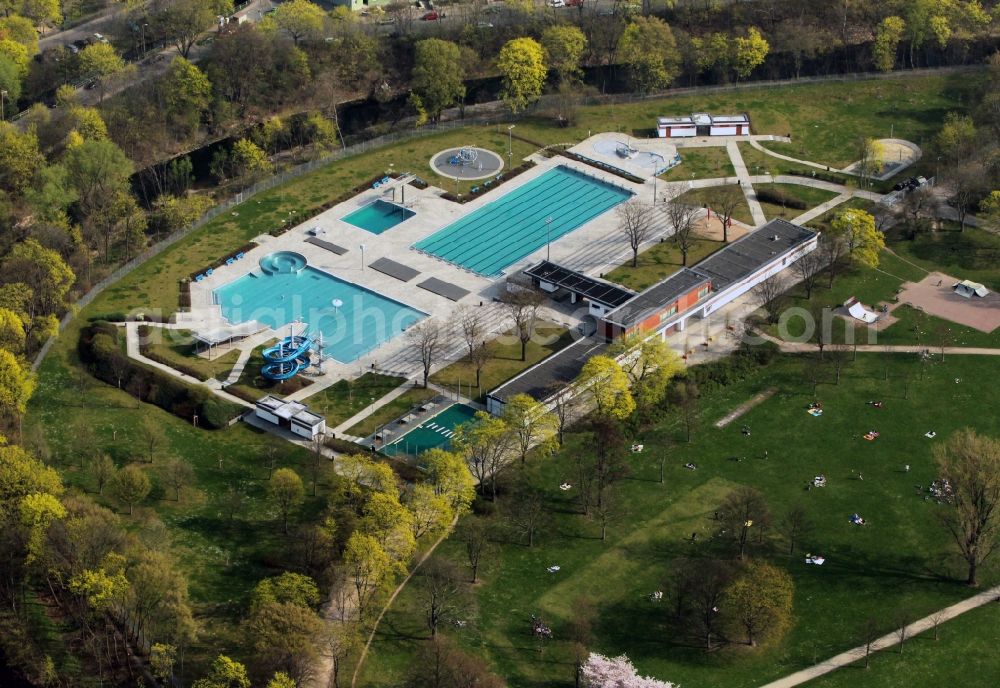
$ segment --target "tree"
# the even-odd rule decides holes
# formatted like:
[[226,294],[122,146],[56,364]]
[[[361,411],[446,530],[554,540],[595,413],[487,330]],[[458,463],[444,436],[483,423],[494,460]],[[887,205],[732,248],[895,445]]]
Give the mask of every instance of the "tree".
[[289,468],[281,468],[274,472],[268,487],[269,496],[278,508],[282,518],[283,532],[288,535],[288,517],[291,511],[301,503],[304,497],[304,487],[301,479],[295,471]]
[[452,517],[452,511],[448,498],[437,493],[432,485],[424,483],[414,486],[408,495],[406,505],[411,515],[411,526],[414,539],[418,539],[424,534],[449,523]]
[[858,150],[858,160],[855,169],[861,181],[861,185],[870,188],[874,179],[881,171],[885,162],[885,147],[879,140],[872,138],[863,138],[860,143]]
[[732,222],[734,214],[745,199],[741,189],[737,186],[727,185],[718,188],[713,198],[712,205],[722,225],[723,231],[723,242],[728,244],[728,231]]
[[128,505],[129,515],[133,514],[134,505],[145,499],[149,494],[151,487],[151,483],[148,477],[138,466],[128,465],[117,473],[114,482],[114,487],[116,495],[121,501]]
[[483,659],[460,650],[444,636],[440,635],[430,639],[427,643],[423,644],[415,660],[407,669],[408,680],[402,685],[409,688],[504,688],[505,682],[490,673]]
[[811,299],[812,294],[819,280],[820,275],[824,267],[824,256],[822,250],[816,249],[802,256],[795,261],[792,266],[794,273],[798,278],[805,292],[806,299]]
[[982,138],[977,130],[973,118],[967,115],[950,112],[945,117],[945,121],[941,130],[935,138],[935,147],[951,166],[963,160],[967,160],[981,143]]
[[516,394],[506,400],[502,416],[514,438],[514,444],[524,466],[528,450],[537,446],[539,453],[545,455],[554,450],[553,441],[557,428],[557,419],[541,404],[526,394]]
[[45,163],[39,148],[38,136],[33,131],[20,132],[16,126],[10,123],[0,121],[0,189],[17,194],[22,194],[31,186],[36,176]]
[[233,12],[233,0],[168,0],[152,18],[155,25],[163,34],[166,39],[174,43],[182,58],[187,59],[191,50],[199,36],[213,24],[218,16],[230,16]]
[[533,547],[535,535],[545,517],[544,501],[539,491],[531,486],[527,480],[521,480],[511,496],[507,501],[503,512],[506,519],[516,532],[525,537],[527,547]]
[[272,166],[265,152],[250,140],[246,139],[240,139],[233,144],[230,154],[229,163],[232,177],[246,181],[251,181],[271,171]]
[[127,65],[111,44],[98,42],[85,47],[78,55],[78,62],[81,73],[94,80],[98,83],[100,90],[100,101],[103,102],[107,84],[116,77],[121,75],[126,69]]
[[[39,43],[39,35],[31,20],[34,19],[35,7],[45,5],[57,5],[58,0],[28,0],[21,5],[21,14],[10,14],[0,18],[0,35],[10,40],[16,41],[25,47],[29,56],[33,56],[38,53]],[[37,19],[36,24],[45,20]],[[0,10],[4,4],[0,2]]]
[[642,94],[667,88],[676,77],[679,71],[680,57],[673,34],[668,24],[659,18],[639,16],[632,19],[622,34],[618,50],[622,61],[628,68],[633,87]]
[[980,204],[980,220],[995,228],[1000,227],[1000,190],[993,190]]
[[406,339],[415,350],[422,367],[423,381],[423,387],[427,389],[429,376],[433,365],[437,360],[442,344],[443,328],[440,322],[432,318],[424,320],[406,331]]
[[653,234],[652,213],[652,208],[637,198],[633,198],[618,206],[615,211],[619,222],[619,229],[626,237],[633,254],[632,266],[636,268],[639,248]]
[[478,580],[478,575],[484,559],[488,557],[494,548],[489,538],[489,531],[481,519],[476,518],[466,521],[460,533],[460,539],[464,542],[466,555],[472,578],[471,583],[476,584]]
[[894,69],[899,45],[906,29],[905,21],[897,16],[889,16],[882,20],[876,31],[873,49],[875,64],[876,68],[883,72],[889,72]]
[[511,461],[514,455],[514,445],[512,433],[504,420],[481,411],[476,413],[475,420],[458,427],[452,441],[455,451],[464,457],[471,473],[478,483],[480,492],[484,493],[488,483],[494,501],[496,499],[498,475]]
[[179,501],[179,495],[181,490],[186,486],[191,483],[194,477],[194,472],[190,463],[178,458],[172,458],[164,465],[164,480],[175,492],[175,501]]
[[362,619],[374,596],[391,577],[396,568],[388,554],[376,538],[356,530],[349,538],[344,551],[344,562],[354,584],[357,600],[358,619]]
[[462,456],[457,453],[435,448],[423,453],[420,457],[426,466],[427,478],[434,489],[435,494],[445,498],[452,513],[456,515],[463,515],[468,511],[474,499],[475,489],[473,478]]
[[974,430],[966,428],[952,435],[946,442],[934,446],[933,453],[940,476],[951,485],[951,505],[941,518],[943,525],[951,535],[967,567],[966,584],[972,587],[978,586],[978,569],[989,557],[997,546],[1000,527],[1000,440],[978,435]]
[[986,193],[989,179],[981,165],[973,162],[966,162],[953,169],[948,176],[949,200],[951,204],[957,211],[960,225],[960,231],[964,231],[969,213]]
[[752,528],[759,530],[765,527],[769,522],[770,514],[766,501],[762,493],[750,487],[740,487],[729,494],[718,509],[718,520],[727,537],[733,539],[737,546],[739,559],[744,559]]
[[768,323],[773,324],[777,323],[780,317],[782,308],[784,304],[787,287],[786,283],[779,273],[770,276],[758,283],[752,290],[751,294],[755,304],[760,308],[766,310]]
[[331,672],[332,688],[340,688],[339,674],[344,663],[361,645],[362,641],[359,629],[355,623],[342,620],[329,625],[325,638],[326,654],[331,660]]
[[789,542],[789,555],[793,555],[796,547],[802,540],[810,536],[814,529],[814,524],[805,507],[800,504],[795,504],[786,511],[779,523],[779,528]]
[[325,16],[324,10],[309,0],[290,0],[278,6],[273,16],[274,21],[277,26],[291,37],[297,46],[300,40],[317,38],[322,32]]
[[285,672],[280,671],[275,673],[273,677],[268,682],[265,688],[297,688],[298,684],[294,679]]
[[517,337],[521,346],[521,360],[525,362],[527,345],[533,336],[538,310],[544,302],[544,297],[540,292],[522,287],[512,288],[508,287],[499,298],[514,326],[514,333]]
[[27,404],[34,391],[36,384],[35,376],[28,370],[22,367],[12,352],[0,348],[0,417],[11,419],[20,419],[26,411]]
[[831,224],[831,232],[839,235],[843,238],[849,258],[854,262],[872,268],[878,267],[881,251],[885,246],[885,238],[883,233],[876,228],[873,215],[863,210],[857,209],[848,209],[838,213]]
[[192,684],[192,688],[250,688],[250,680],[244,665],[224,655],[219,655],[214,661],[209,674],[205,677],[197,680]]
[[461,607],[463,590],[457,570],[450,560],[439,558],[433,558],[422,568],[422,579],[423,605],[426,623],[432,637],[437,636],[439,625],[454,618]]
[[466,92],[464,82],[465,72],[458,45],[449,41],[433,38],[419,41],[414,46],[414,64],[411,80],[412,91],[418,95],[427,115],[432,122],[437,122],[443,110],[462,100]]
[[668,682],[641,676],[626,655],[611,658],[595,653],[591,653],[581,668],[581,685],[585,688],[675,688],[675,684]]
[[128,181],[134,167],[118,146],[107,140],[85,140],[82,144],[68,149],[64,158],[68,181],[76,191],[81,212],[100,234],[103,240],[105,259],[109,254],[111,241],[118,226],[114,221],[105,221],[114,219],[109,211],[122,209],[122,198],[128,191]]
[[172,124],[180,128],[183,133],[188,133],[196,128],[203,113],[207,111],[210,103],[212,87],[207,75],[195,65],[182,57],[176,57],[171,63],[163,79],[162,88],[166,104],[166,113]]
[[708,651],[713,650],[715,638],[723,635],[723,618],[719,611],[723,606],[725,594],[734,577],[734,567],[728,562],[715,559],[694,559],[682,558],[677,564],[674,572],[670,579],[669,588],[674,608],[672,613],[677,619],[688,623],[695,638],[704,644],[704,648]]
[[598,355],[590,358],[584,365],[577,379],[577,384],[581,389],[586,390],[596,407],[596,414],[600,417],[624,421],[635,409],[635,401],[631,394],[628,376],[616,361],[610,357]]
[[99,495],[103,495],[103,491],[106,486],[114,480],[117,469],[113,461],[109,455],[105,453],[99,453],[91,460],[91,472]]
[[504,44],[497,58],[497,66],[502,78],[500,98],[515,115],[537,100],[541,94],[547,74],[544,49],[534,39],[523,37],[511,40]]
[[760,639],[779,636],[790,623],[794,590],[794,584],[787,572],[767,563],[754,561],[748,564],[743,572],[726,591],[725,602],[734,625],[745,633],[747,645],[756,646]]
[[836,233],[830,231],[821,233],[816,251],[821,261],[822,268],[827,271],[829,280],[827,288],[832,288],[836,275],[840,273],[845,266],[847,251],[847,245],[844,237]]
[[[5,102],[16,103],[20,100],[22,88],[22,82],[21,71],[17,64],[7,55],[0,53],[0,90],[6,91]],[[5,106],[3,113],[5,117],[10,110]]]
[[139,431],[141,444],[146,454],[146,458],[147,462],[152,464],[160,447],[166,443],[166,437],[162,426],[158,419],[148,416],[144,418]]
[[583,54],[587,46],[587,39],[583,32],[578,27],[571,24],[558,24],[546,28],[541,37],[541,44],[545,50],[550,66],[561,84],[568,84],[579,80],[581,73],[580,65]]
[[697,240],[695,233],[695,220],[699,211],[696,207],[674,201],[667,203],[667,215],[672,231],[672,240],[682,254],[682,265],[686,267],[689,252],[694,246]]
[[743,37],[736,37],[732,45],[734,53],[732,61],[738,79],[748,78],[754,69],[763,64],[770,50],[770,45],[757,28],[752,26],[747,29],[747,35]]
[[294,601],[280,602],[269,601],[254,608],[247,622],[247,629],[253,640],[253,646],[257,656],[269,669],[282,669],[298,681],[305,677],[307,671],[317,658],[317,642],[323,629],[323,622],[312,608]]

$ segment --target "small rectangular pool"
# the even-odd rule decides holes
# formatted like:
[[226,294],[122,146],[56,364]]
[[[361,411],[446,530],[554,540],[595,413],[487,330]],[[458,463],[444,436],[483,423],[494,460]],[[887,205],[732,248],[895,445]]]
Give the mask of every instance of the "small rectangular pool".
[[[383,447],[381,452],[389,457],[402,454],[417,455],[434,448],[443,448],[447,450],[451,448],[451,441],[455,434],[455,429],[460,425],[475,420],[476,409],[460,403],[448,407],[401,436],[386,438],[390,443]],[[399,426],[388,426],[394,433]]]
[[379,199],[343,217],[342,221],[377,235],[401,223],[413,216],[415,212],[401,206]]
[[[427,315],[401,303],[312,267],[306,266],[297,271],[285,272],[253,272],[215,290],[214,295],[225,317],[233,324],[255,320],[276,330],[298,322],[293,326],[297,335],[304,329],[311,335],[322,333],[326,356],[348,364],[397,336]],[[285,329],[278,333],[286,337],[290,333]]]
[[631,197],[632,192],[560,165],[482,207],[413,245],[417,249],[487,277],[498,277],[505,268],[553,241],[571,232]]

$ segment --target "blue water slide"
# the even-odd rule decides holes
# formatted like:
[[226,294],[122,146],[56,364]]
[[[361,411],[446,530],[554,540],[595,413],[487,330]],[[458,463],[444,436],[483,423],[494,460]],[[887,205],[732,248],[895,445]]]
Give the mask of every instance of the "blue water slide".
[[299,336],[284,337],[278,344],[263,351],[263,356],[265,363],[260,371],[265,379],[279,381],[289,379],[308,367],[310,363],[310,351],[312,343],[308,336]]

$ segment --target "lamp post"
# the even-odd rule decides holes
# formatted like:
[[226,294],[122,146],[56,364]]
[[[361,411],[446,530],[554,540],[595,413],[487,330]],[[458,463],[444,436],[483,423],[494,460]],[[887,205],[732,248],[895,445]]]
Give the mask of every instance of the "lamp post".
[[360,244],[361,258],[361,271],[364,272],[365,265],[365,261],[364,254],[366,247],[364,243]]
[[3,121],[5,119],[4,110],[5,103],[4,99],[8,94],[8,90],[0,90],[0,121]]
[[508,169],[512,164],[512,131],[516,125],[509,125],[508,128],[508,150],[509,164]]
[[939,169],[940,161],[942,156],[938,155],[936,159],[935,174],[934,185],[936,186],[938,183]]
[[545,219],[547,241],[546,246],[546,260],[549,261],[550,259],[550,245],[551,241],[550,232],[551,223],[553,222],[553,218],[550,216]]
[[141,26],[141,45],[142,53],[144,56],[146,52],[145,35],[145,28],[148,27],[148,23],[143,23]]

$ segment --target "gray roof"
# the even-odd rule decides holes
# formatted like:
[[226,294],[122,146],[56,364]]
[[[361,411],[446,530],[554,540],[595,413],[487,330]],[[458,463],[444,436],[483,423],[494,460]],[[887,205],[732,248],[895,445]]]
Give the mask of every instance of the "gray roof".
[[489,396],[502,401],[520,393],[526,394],[538,401],[544,400],[553,394],[558,385],[568,383],[577,378],[585,363],[592,357],[603,354],[610,345],[600,337],[587,337],[580,340],[543,360],[517,377],[489,392]]
[[627,328],[641,321],[653,313],[700,286],[709,282],[709,278],[689,268],[683,268],[670,276],[646,289],[630,301],[607,314],[604,319]]
[[692,268],[698,273],[712,279],[713,291],[718,292],[753,273],[783,254],[787,253],[816,236],[816,232],[780,219],[773,219],[764,225],[711,255]]

